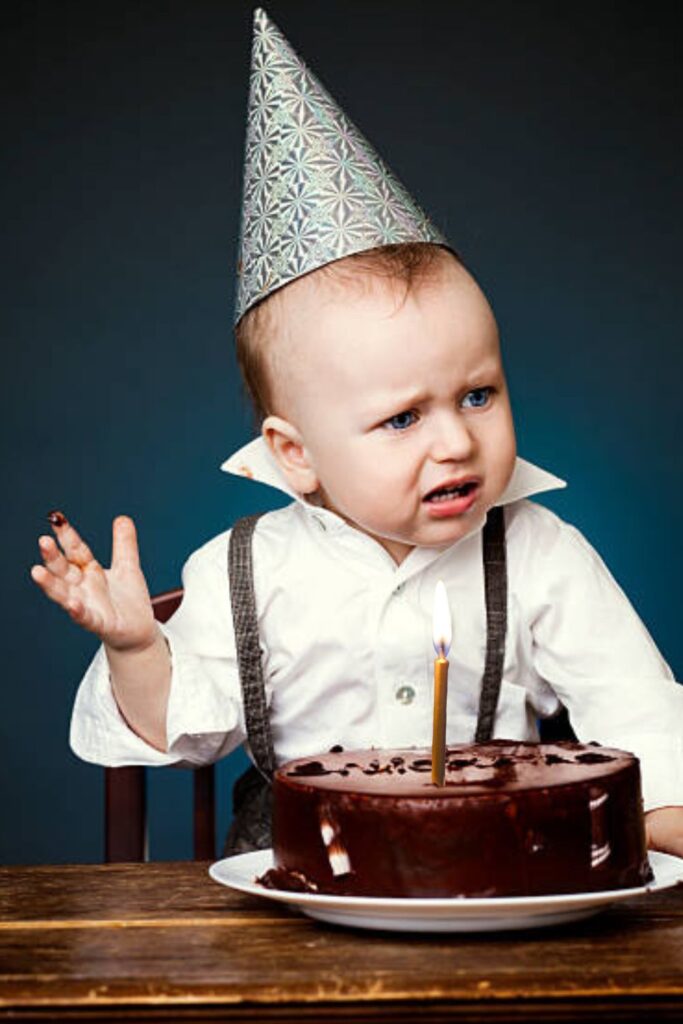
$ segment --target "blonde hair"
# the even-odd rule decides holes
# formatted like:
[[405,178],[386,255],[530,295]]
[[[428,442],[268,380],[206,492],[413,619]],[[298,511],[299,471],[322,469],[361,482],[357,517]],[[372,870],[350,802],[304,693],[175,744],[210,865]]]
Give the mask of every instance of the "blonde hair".
[[[415,284],[428,278],[439,265],[439,254],[448,253],[460,263],[459,257],[454,251],[433,243],[411,242],[383,246],[347,256],[311,272],[322,280],[339,282],[343,284],[362,284],[367,276],[380,277],[403,284],[406,298]],[[243,381],[259,423],[274,411],[273,374],[269,360],[268,341],[275,333],[277,324],[277,302],[273,301],[281,290],[272,293],[247,311],[235,327],[236,355]]]

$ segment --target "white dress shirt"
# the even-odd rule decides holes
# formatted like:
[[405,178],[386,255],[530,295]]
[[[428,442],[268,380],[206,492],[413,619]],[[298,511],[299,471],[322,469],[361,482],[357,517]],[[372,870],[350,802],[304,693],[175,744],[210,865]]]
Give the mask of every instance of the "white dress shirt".
[[[263,515],[253,539],[255,592],[275,753],[278,763],[328,750],[335,744],[353,748],[431,745],[433,685],[432,613],[435,584],[441,578],[446,585],[453,621],[447,716],[448,743],[473,741],[486,649],[486,632],[481,517],[464,537],[448,548],[414,548],[399,567],[379,543],[327,510],[296,498],[289,506]],[[578,738],[633,751],[641,760],[645,809],[683,803],[683,693],[638,616],[596,552],[575,528],[528,497],[564,485],[563,481],[519,458],[511,481],[499,503],[506,505],[508,620],[505,662],[493,737],[538,740],[537,718],[552,715],[564,702]],[[154,749],[128,727],[115,702],[103,648],[97,652],[77,692],[71,726],[71,747],[80,758],[103,765],[200,765],[223,757],[246,740],[230,602],[226,530],[191,555],[183,568],[183,604],[163,628],[172,654],[172,676],[167,716],[168,753]],[[231,457],[222,468],[289,490],[260,438]]]

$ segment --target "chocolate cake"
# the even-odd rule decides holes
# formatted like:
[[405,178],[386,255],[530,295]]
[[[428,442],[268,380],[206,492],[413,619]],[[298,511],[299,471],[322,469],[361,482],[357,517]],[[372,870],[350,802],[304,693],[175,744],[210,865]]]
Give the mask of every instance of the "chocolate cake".
[[596,745],[567,742],[539,744],[497,740],[485,744],[450,746],[447,751],[445,782],[441,788],[431,784],[431,750],[412,749],[345,751],[339,748],[318,757],[291,761],[276,770],[273,793],[273,868],[260,879],[264,885],[281,889],[373,897],[504,897],[610,890],[643,885],[652,877],[647,857],[638,760],[633,754]]

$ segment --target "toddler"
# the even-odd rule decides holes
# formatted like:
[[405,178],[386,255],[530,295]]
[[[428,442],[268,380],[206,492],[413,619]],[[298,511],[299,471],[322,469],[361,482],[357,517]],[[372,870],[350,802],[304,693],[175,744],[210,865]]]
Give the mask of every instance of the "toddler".
[[[517,457],[513,422],[494,315],[473,277],[319,86],[263,12],[257,11],[247,158],[237,333],[239,362],[262,423],[261,437],[229,459],[224,468],[279,487],[294,498],[288,506],[260,517],[250,543],[262,683],[275,764],[332,748],[429,746],[432,720],[431,614],[435,582],[445,580],[454,622],[447,724],[447,743],[470,742],[476,733],[487,644],[487,532],[497,521],[505,566],[505,625],[492,736],[537,741],[537,721],[567,707],[577,738],[634,751],[641,760],[649,846],[683,856],[683,693],[628,601],[594,550],[575,528],[529,498],[564,482]],[[77,755],[100,764],[202,764],[217,760],[244,742],[254,750],[249,707],[245,708],[241,627],[233,624],[230,598],[241,592],[228,572],[229,530],[193,553],[183,570],[184,602],[168,624],[157,625],[139,561],[135,525],[124,515],[114,520],[111,569],[105,570],[63,514],[50,516],[55,536],[39,538],[43,564],[32,568],[33,580],[78,623],[103,641],[77,693],[70,740]],[[302,143],[319,159],[330,138],[366,213],[365,241],[359,241],[357,212],[341,242],[328,249],[320,178],[304,178],[317,197],[304,214],[320,237],[290,250],[263,239],[262,193],[284,179],[284,171],[252,186],[257,151],[273,133],[259,132],[259,119],[270,109],[288,112],[262,99],[277,77],[264,75],[264,54],[279,67],[277,89],[291,72],[320,130]],[[390,198],[383,215],[401,229],[379,232],[373,187]],[[287,132],[287,116],[278,117],[278,131]]]

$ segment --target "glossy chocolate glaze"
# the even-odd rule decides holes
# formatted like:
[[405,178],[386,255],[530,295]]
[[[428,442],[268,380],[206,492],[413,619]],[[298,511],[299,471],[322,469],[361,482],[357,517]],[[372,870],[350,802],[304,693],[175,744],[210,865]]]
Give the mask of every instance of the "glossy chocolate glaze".
[[642,885],[651,875],[646,855],[638,760],[629,753],[592,744],[568,743],[536,744],[497,740],[486,744],[449,746],[444,787],[431,783],[431,753],[429,749],[339,751],[289,762],[275,773],[273,840],[275,869],[261,880],[272,887],[355,895],[422,897],[455,896],[485,897],[593,891]]

